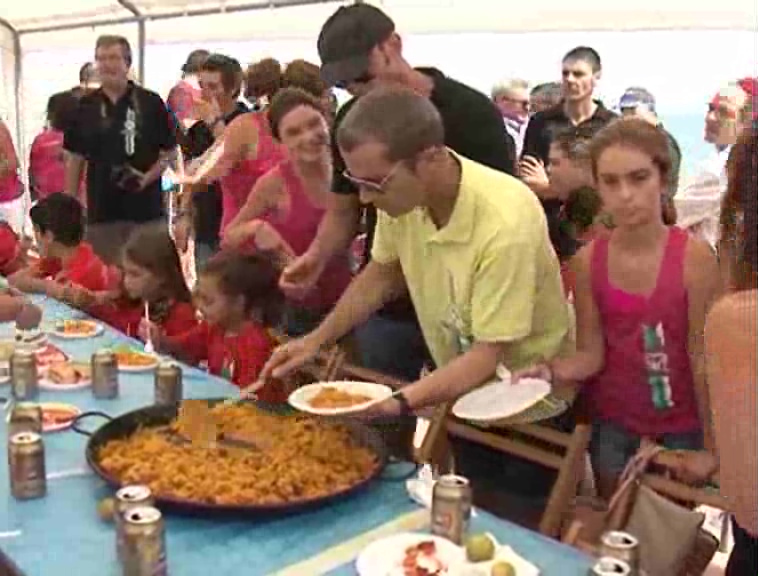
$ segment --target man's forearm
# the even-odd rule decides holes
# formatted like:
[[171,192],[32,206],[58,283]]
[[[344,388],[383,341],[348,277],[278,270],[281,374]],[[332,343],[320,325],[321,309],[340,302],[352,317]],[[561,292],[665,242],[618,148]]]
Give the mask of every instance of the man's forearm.
[[145,174],[144,184],[147,185],[151,184],[159,179],[168,166],[176,159],[176,150],[169,150],[167,151],[161,151],[159,159]]
[[406,290],[405,280],[398,262],[386,265],[372,261],[364,269],[350,284],[345,291],[333,310],[313,333],[318,339],[322,347],[327,347],[332,345],[354,328],[362,324],[386,303],[402,295]]
[[325,214],[319,226],[318,232],[308,251],[316,254],[319,260],[326,261],[341,252],[348,250],[357,232],[360,219],[360,210],[336,209],[330,208]]
[[68,152],[64,152],[65,164],[65,192],[70,195],[76,197],[78,194],[81,178],[82,171],[84,164],[84,158],[76,154]]

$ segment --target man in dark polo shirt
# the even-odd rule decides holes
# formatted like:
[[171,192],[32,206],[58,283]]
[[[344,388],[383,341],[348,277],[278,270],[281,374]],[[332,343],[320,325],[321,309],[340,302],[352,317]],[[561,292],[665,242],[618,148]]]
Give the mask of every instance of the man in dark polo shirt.
[[[391,83],[404,85],[430,98],[440,113],[444,124],[446,145],[467,158],[510,174],[515,171],[515,144],[503,129],[501,114],[487,96],[446,76],[435,68],[412,68],[402,56],[402,44],[392,20],[378,8],[367,4],[356,4],[339,8],[323,25],[318,41],[318,48],[322,63],[322,76],[328,84],[344,88],[358,98],[375,87]],[[281,284],[285,292],[301,294],[314,284],[331,255],[347,249],[355,235],[364,212],[367,231],[367,258],[370,253],[377,212],[371,205],[362,209],[357,190],[343,175],[345,164],[335,143],[333,147],[334,178],[331,205],[309,250],[283,272]],[[428,355],[410,300],[403,298],[386,307],[357,331],[356,336],[364,366],[409,381],[415,381]],[[354,103],[355,99],[339,110],[333,130],[335,135],[343,118]]]
[[108,262],[117,262],[122,245],[135,225],[161,219],[164,215],[160,176],[175,154],[175,133],[164,103],[158,95],[127,80],[132,58],[130,45],[124,37],[107,35],[98,38],[95,53],[101,84],[100,88],[82,97],[75,117],[65,132],[64,148],[67,153],[66,170],[66,192],[76,196],[83,167],[87,161],[87,239],[101,258]]
[[[248,107],[238,100],[241,90],[243,75],[241,65],[236,59],[220,54],[211,54],[201,66],[198,75],[203,98],[195,107],[200,120],[189,127],[184,145],[184,154],[193,159],[202,156],[223,133],[226,126],[230,124],[236,117],[249,111]],[[195,260],[198,270],[218,250],[222,208],[221,193],[217,183],[205,186],[199,185],[197,189],[185,190],[186,195],[183,199],[175,230],[175,238],[180,250],[186,250],[187,240],[191,229],[194,233],[195,247]]]
[[561,200],[549,196],[549,184],[546,171],[552,138],[556,134],[566,134],[573,131],[574,137],[577,141],[589,140],[603,127],[617,116],[599,101],[593,99],[595,87],[602,74],[601,56],[591,47],[577,47],[567,53],[562,60],[562,101],[556,106],[535,114],[530,120],[526,131],[519,170],[521,177],[541,199],[546,213],[552,242],[559,256],[566,257],[572,243],[560,225]]

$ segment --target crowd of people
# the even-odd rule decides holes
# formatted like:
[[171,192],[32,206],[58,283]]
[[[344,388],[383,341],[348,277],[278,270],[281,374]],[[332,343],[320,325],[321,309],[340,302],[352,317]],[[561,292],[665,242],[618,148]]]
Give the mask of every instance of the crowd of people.
[[[267,58],[246,68],[227,55],[193,51],[167,101],[129,79],[131,49],[122,36],[100,36],[95,47],[95,68],[83,67],[78,88],[50,97],[47,126],[34,143],[29,163],[35,255],[16,224],[23,192],[10,136],[0,123],[0,269],[17,292],[0,296],[0,315],[24,328],[39,323],[39,311],[20,294],[44,292],[188,362],[199,364],[270,401],[284,402],[287,393],[276,383],[326,347],[350,339],[358,364],[409,382],[401,393],[373,407],[361,417],[399,417],[449,402],[490,380],[501,365],[517,379],[533,375],[579,391],[573,415],[592,422],[591,462],[599,495],[610,498],[623,468],[646,438],[686,454],[680,475],[701,480],[719,471],[721,489],[734,513],[735,546],[726,574],[755,574],[758,536],[758,420],[756,394],[756,324],[758,180],[758,80],[730,81],[708,104],[704,133],[715,155],[688,187],[679,186],[681,150],[657,117],[655,97],[641,86],[626,89],[615,112],[593,96],[602,72],[601,57],[590,47],[577,47],[563,56],[560,82],[531,87],[521,78],[499,82],[487,96],[433,68],[415,68],[404,58],[402,41],[391,18],[374,6],[359,4],[339,8],[323,26],[317,42],[321,66],[298,59],[285,65]],[[168,223],[161,175],[172,165],[183,192]],[[460,470],[477,481],[491,481],[472,458],[469,446],[454,447]],[[194,241],[198,282],[191,293],[182,269],[181,256]],[[332,87],[346,89],[354,98],[337,110]],[[268,329],[282,329],[293,338],[277,347]],[[350,259],[356,245],[363,248],[357,272]]]

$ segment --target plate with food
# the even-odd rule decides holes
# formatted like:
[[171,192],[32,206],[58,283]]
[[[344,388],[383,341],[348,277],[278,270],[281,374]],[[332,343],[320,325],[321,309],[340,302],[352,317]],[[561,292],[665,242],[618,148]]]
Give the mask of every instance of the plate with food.
[[53,391],[70,391],[82,389],[91,385],[91,369],[88,363],[67,361],[53,363],[49,366],[44,376],[40,378],[39,384],[40,388]]
[[545,398],[551,392],[551,384],[544,380],[529,378],[523,378],[513,385],[509,376],[485,385],[461,397],[454,405],[452,409],[453,415],[463,420],[485,422],[493,422],[507,418],[524,411],[528,409]]
[[102,325],[94,321],[83,319],[68,319],[56,322],[51,333],[59,338],[66,339],[83,339],[95,337],[102,333],[103,329]]
[[159,365],[159,359],[156,355],[148,354],[139,350],[127,348],[123,348],[114,350],[119,370],[125,372],[141,372],[153,370]]
[[419,533],[401,533],[374,542],[363,550],[356,560],[356,569],[359,576],[457,576],[457,570],[465,563],[465,552],[462,548],[443,538]]
[[81,410],[74,405],[61,403],[41,403],[40,407],[42,411],[43,432],[47,433],[65,430],[71,426],[75,418],[81,414]]
[[288,401],[291,406],[303,412],[319,415],[339,415],[359,412],[372,403],[388,398],[393,395],[393,390],[387,386],[375,383],[355,381],[336,381],[332,382],[320,382],[304,386],[294,391],[289,397]]

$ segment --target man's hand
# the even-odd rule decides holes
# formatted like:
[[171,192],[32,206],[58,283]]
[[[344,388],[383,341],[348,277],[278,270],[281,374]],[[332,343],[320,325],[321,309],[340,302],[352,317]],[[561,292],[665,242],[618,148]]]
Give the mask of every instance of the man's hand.
[[268,380],[273,379],[280,379],[300,368],[318,354],[321,344],[314,332],[303,337],[292,340],[276,348],[274,352],[262,370],[259,377],[259,382],[262,386]]
[[545,167],[542,161],[531,156],[526,156],[519,162],[519,176],[536,194],[541,195],[549,190],[549,178]]

